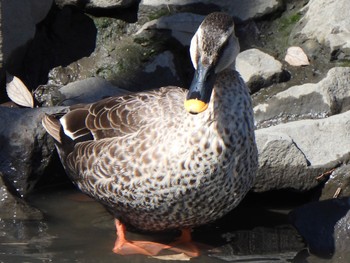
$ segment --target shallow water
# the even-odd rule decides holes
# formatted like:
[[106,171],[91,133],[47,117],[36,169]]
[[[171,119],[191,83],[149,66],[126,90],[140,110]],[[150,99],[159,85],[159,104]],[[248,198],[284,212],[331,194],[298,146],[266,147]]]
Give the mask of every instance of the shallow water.
[[[121,256],[114,254],[111,250],[114,244],[116,236],[114,227],[113,218],[101,205],[85,197],[73,188],[64,190],[45,191],[32,195],[29,199],[30,203],[41,210],[44,214],[44,220],[0,220],[0,262],[8,263],[15,262],[141,262],[161,262],[160,260],[139,255]],[[192,259],[193,262],[224,262],[228,260],[232,262],[291,262],[301,247],[301,242],[294,244],[295,234],[287,222],[287,215],[288,209],[276,209],[242,206],[218,222],[194,230],[193,237],[195,241],[201,243],[203,247],[200,258]],[[176,237],[176,233],[166,233],[162,235],[140,235],[129,231],[127,235],[132,239],[138,239],[149,240],[155,237],[169,239]],[[208,252],[207,246],[214,251],[220,249],[216,257],[210,256],[214,252]],[[223,247],[220,246],[231,243]]]

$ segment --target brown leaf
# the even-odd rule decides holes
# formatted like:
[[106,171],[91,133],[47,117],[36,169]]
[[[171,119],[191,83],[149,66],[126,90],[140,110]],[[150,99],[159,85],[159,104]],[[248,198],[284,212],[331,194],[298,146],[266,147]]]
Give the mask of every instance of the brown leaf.
[[21,106],[33,108],[34,106],[34,100],[32,94],[21,80],[15,76],[7,75],[7,79],[6,90],[9,98],[15,103]]

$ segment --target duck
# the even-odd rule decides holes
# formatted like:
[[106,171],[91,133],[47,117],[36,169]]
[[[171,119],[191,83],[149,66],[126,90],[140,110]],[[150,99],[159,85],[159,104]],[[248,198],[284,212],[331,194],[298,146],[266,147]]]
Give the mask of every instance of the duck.
[[[74,106],[65,114],[46,115],[42,122],[44,127],[53,138],[62,163],[71,181],[84,193],[106,206],[115,218],[117,237],[113,250],[117,254],[125,255],[132,254],[157,255],[163,250],[179,250],[179,243],[191,244],[191,229],[214,221],[224,216],[239,204],[253,185],[258,165],[258,155],[255,141],[252,103],[249,90],[240,75],[235,69],[235,61],[240,49],[238,40],[235,34],[234,19],[224,12],[215,12],[206,16],[191,40],[190,47],[190,57],[195,70],[193,79],[189,89],[173,86],[107,98],[91,104]],[[180,229],[182,234],[179,239],[170,244],[142,241],[133,241],[126,238],[126,224],[140,230],[150,232]],[[187,255],[196,256],[200,253],[190,244]]]

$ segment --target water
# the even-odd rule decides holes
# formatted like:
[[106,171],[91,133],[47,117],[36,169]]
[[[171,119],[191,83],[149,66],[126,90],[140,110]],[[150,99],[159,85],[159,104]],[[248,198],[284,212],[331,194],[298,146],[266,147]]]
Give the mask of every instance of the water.
[[[4,219],[0,220],[0,263],[25,262],[37,263],[56,262],[119,262],[123,263],[132,262],[161,262],[160,260],[140,255],[120,256],[113,253],[112,248],[116,239],[113,217],[99,204],[86,198],[74,189],[69,188],[64,190],[44,191],[31,196],[29,200],[32,205],[40,209],[44,215],[43,220],[22,220]],[[274,209],[244,205],[235,210],[230,214],[217,222],[194,230],[193,237],[195,241],[201,243],[203,248],[200,257],[192,260],[194,262],[212,262],[212,263],[229,261],[234,262],[291,262],[294,257],[303,245],[296,233],[287,222],[287,214],[290,209]],[[149,240],[153,238],[165,238],[170,240],[176,237],[176,233],[166,233],[162,235],[142,235],[128,231],[128,238],[134,239]],[[210,256],[214,252],[208,252],[208,248],[217,252],[216,257]]]

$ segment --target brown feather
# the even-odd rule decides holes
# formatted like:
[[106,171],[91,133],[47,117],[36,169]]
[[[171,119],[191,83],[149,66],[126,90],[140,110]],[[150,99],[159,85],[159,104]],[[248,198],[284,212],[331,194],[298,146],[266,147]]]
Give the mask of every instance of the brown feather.
[[56,119],[53,115],[49,115],[45,114],[44,118],[42,120],[42,124],[46,130],[57,142],[62,143],[60,133],[61,125],[58,119]]
[[88,109],[86,108],[78,108],[69,112],[60,119],[60,121],[63,127],[65,134],[71,138],[73,140],[89,134],[90,132],[87,128],[85,122],[86,122],[86,118],[89,113]]

